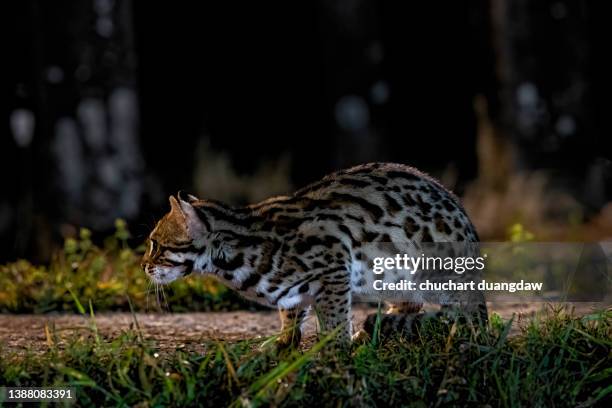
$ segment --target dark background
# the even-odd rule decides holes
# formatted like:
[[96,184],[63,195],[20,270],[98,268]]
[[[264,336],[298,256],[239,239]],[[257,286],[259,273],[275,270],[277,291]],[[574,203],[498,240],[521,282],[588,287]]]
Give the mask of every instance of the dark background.
[[[261,192],[286,193],[333,170],[368,161],[392,161],[410,164],[436,175],[461,195],[475,183],[489,191],[503,190],[512,174],[546,171],[550,188],[563,191],[580,205],[583,223],[596,216],[612,197],[610,98],[610,32],[606,2],[505,0],[405,2],[362,0],[291,2],[209,2],[159,3],[118,0],[66,1],[8,1],[7,103],[0,152],[3,196],[0,200],[0,260],[28,257],[45,262],[54,248],[83,225],[92,229],[97,238],[109,233],[117,217],[127,219],[136,241],[141,240],[165,210],[167,196],[181,189],[242,205],[258,196],[243,186],[261,185]],[[288,157],[288,167],[276,171],[284,181],[280,187],[266,187],[265,177],[252,179],[262,165]],[[229,165],[215,170],[208,167],[214,157],[225,157]],[[224,182],[243,179],[241,186],[223,195]],[[204,172],[208,185],[199,185],[197,173]]]

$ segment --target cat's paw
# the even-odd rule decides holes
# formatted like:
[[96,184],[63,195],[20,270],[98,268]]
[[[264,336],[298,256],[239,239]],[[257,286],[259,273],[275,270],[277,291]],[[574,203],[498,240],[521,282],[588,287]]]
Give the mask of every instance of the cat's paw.
[[353,334],[352,338],[352,342],[357,345],[365,344],[369,341],[370,341],[371,337],[369,333],[362,329]]
[[279,335],[275,342],[276,348],[280,350],[290,349],[294,349],[299,347],[301,339],[301,334],[298,332],[290,333],[292,332],[284,332]]

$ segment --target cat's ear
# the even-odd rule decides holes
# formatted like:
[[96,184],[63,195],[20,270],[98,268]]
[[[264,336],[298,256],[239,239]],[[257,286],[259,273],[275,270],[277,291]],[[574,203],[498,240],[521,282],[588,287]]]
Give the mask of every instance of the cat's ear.
[[170,213],[180,214],[184,213],[183,212],[179,203],[175,197],[174,196],[170,196],[169,199],[169,201],[171,209]]
[[177,196],[179,200],[184,201],[191,204],[198,201],[200,200],[195,196],[191,194],[186,193],[186,192],[182,190],[178,192]]
[[184,200],[179,194],[178,196],[179,198],[178,202],[179,202],[180,209],[185,219],[189,231],[194,233],[199,234],[206,232],[206,223],[203,214],[200,214],[197,209],[193,206],[192,202],[198,199],[189,201]]

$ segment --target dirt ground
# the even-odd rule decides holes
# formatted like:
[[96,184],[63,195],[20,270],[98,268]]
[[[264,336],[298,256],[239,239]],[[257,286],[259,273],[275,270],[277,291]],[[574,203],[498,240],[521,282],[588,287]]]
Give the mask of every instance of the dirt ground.
[[[239,311],[235,312],[221,312],[166,314],[155,314],[137,313],[136,318],[145,339],[153,340],[160,350],[172,350],[176,349],[197,350],[202,348],[205,341],[215,340],[234,341],[264,337],[275,334],[279,331],[280,325],[276,311],[260,312]],[[1,314],[0,319],[0,342],[3,352],[24,352],[28,350],[41,353],[48,347],[45,326],[49,327],[50,332],[55,332],[60,341],[60,346],[76,333],[84,336],[89,335],[90,318],[84,316],[68,314],[24,315]],[[96,315],[95,322],[99,332],[105,339],[112,339],[124,331],[134,328],[134,319],[130,313],[102,313]],[[521,304],[511,303],[489,304],[489,310],[499,313],[503,318],[509,318],[515,313],[515,333],[520,322],[532,317],[545,306],[541,303]],[[356,306],[354,310],[354,325],[358,329],[367,315],[375,309]],[[577,314],[585,314],[603,306],[595,304],[577,303],[571,305]],[[312,316],[306,324],[305,333],[306,343],[312,342],[316,333],[316,324]]]

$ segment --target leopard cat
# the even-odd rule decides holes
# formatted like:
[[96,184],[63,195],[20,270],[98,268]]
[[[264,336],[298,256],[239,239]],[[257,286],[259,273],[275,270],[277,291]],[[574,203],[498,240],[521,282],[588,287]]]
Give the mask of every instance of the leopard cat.
[[[302,323],[309,311],[315,309],[322,333],[335,331],[338,342],[348,343],[352,335],[351,309],[353,299],[377,297],[372,285],[375,275],[371,273],[372,259],[400,250],[417,255],[422,244],[429,243],[478,243],[478,237],[474,227],[457,198],[432,177],[406,165],[387,163],[370,163],[335,172],[291,195],[271,198],[260,203],[242,207],[232,207],[213,200],[202,200],[184,193],[169,197],[171,209],[157,224],[149,236],[149,246],[142,263],[147,275],[158,284],[166,284],[191,273],[211,275],[246,298],[279,310],[282,328],[278,341],[281,346],[300,344]],[[424,302],[434,303],[486,319],[486,304],[481,292],[472,292],[468,295],[459,295],[454,292],[416,292],[392,302],[382,321],[382,328],[408,332]],[[395,271],[392,279],[424,279],[422,275]],[[365,329],[371,331],[374,319],[372,314],[365,322]],[[356,336],[365,335],[362,329]]]

